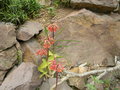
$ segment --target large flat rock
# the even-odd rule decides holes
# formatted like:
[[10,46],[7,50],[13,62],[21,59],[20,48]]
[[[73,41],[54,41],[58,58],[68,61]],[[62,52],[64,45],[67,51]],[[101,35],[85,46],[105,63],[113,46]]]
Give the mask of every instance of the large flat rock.
[[67,59],[67,64],[74,65],[86,62],[92,64],[97,64],[105,66],[114,66],[114,57],[116,56],[120,56],[120,29],[119,31],[120,22],[116,22],[115,20],[110,17],[106,15],[101,16],[90,11],[83,9],[82,10],[75,12],[72,13],[64,18],[57,21],[56,23],[59,25],[60,29],[57,33],[56,31],[57,36],[56,37],[56,52],[57,52],[62,56],[63,56],[66,61]]

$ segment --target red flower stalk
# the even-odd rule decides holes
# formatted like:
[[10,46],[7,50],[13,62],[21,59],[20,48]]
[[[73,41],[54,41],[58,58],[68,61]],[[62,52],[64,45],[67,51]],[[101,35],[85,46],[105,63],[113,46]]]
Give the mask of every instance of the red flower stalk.
[[55,60],[53,60],[50,65],[50,69],[57,72],[61,72],[65,69],[64,68],[60,63],[57,64]]
[[48,30],[51,32],[56,32],[59,27],[55,24],[51,24],[48,26]]
[[41,49],[37,51],[36,54],[39,55],[44,56],[42,55],[47,55],[47,50],[43,49]]

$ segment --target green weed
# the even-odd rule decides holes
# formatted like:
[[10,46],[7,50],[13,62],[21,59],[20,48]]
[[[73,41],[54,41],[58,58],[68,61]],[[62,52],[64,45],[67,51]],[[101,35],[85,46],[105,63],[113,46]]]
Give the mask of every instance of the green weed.
[[52,16],[55,16],[55,10],[57,10],[53,7],[48,7],[47,9],[49,14]]
[[20,24],[24,23],[24,22],[30,18],[33,18],[38,14],[41,7],[41,5],[35,0],[1,0],[0,3],[0,20],[6,22],[11,22],[17,25]]

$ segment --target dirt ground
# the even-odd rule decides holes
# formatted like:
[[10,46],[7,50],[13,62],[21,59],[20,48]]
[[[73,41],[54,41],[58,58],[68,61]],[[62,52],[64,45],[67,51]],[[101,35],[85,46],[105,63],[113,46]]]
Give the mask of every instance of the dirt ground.
[[56,15],[52,16],[48,13],[48,10],[44,9],[40,11],[40,14],[38,18],[34,19],[34,20],[39,22],[45,26],[49,24],[54,22],[55,21],[60,19],[70,14],[71,12],[76,11],[76,10],[69,8],[57,8],[57,10],[56,8],[54,12],[56,12],[54,14]]

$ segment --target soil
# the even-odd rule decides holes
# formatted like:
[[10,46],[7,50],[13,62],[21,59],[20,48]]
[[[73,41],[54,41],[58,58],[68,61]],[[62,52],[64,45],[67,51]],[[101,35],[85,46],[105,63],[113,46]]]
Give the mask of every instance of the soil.
[[54,16],[49,15],[51,14],[47,12],[49,11],[46,9],[41,10],[40,13],[39,17],[35,19],[34,20],[39,22],[45,26],[46,26],[51,23],[55,22],[55,21],[60,19],[68,15],[72,12],[76,10],[69,8],[59,8],[55,9],[54,13],[55,11],[54,15],[55,14]]

